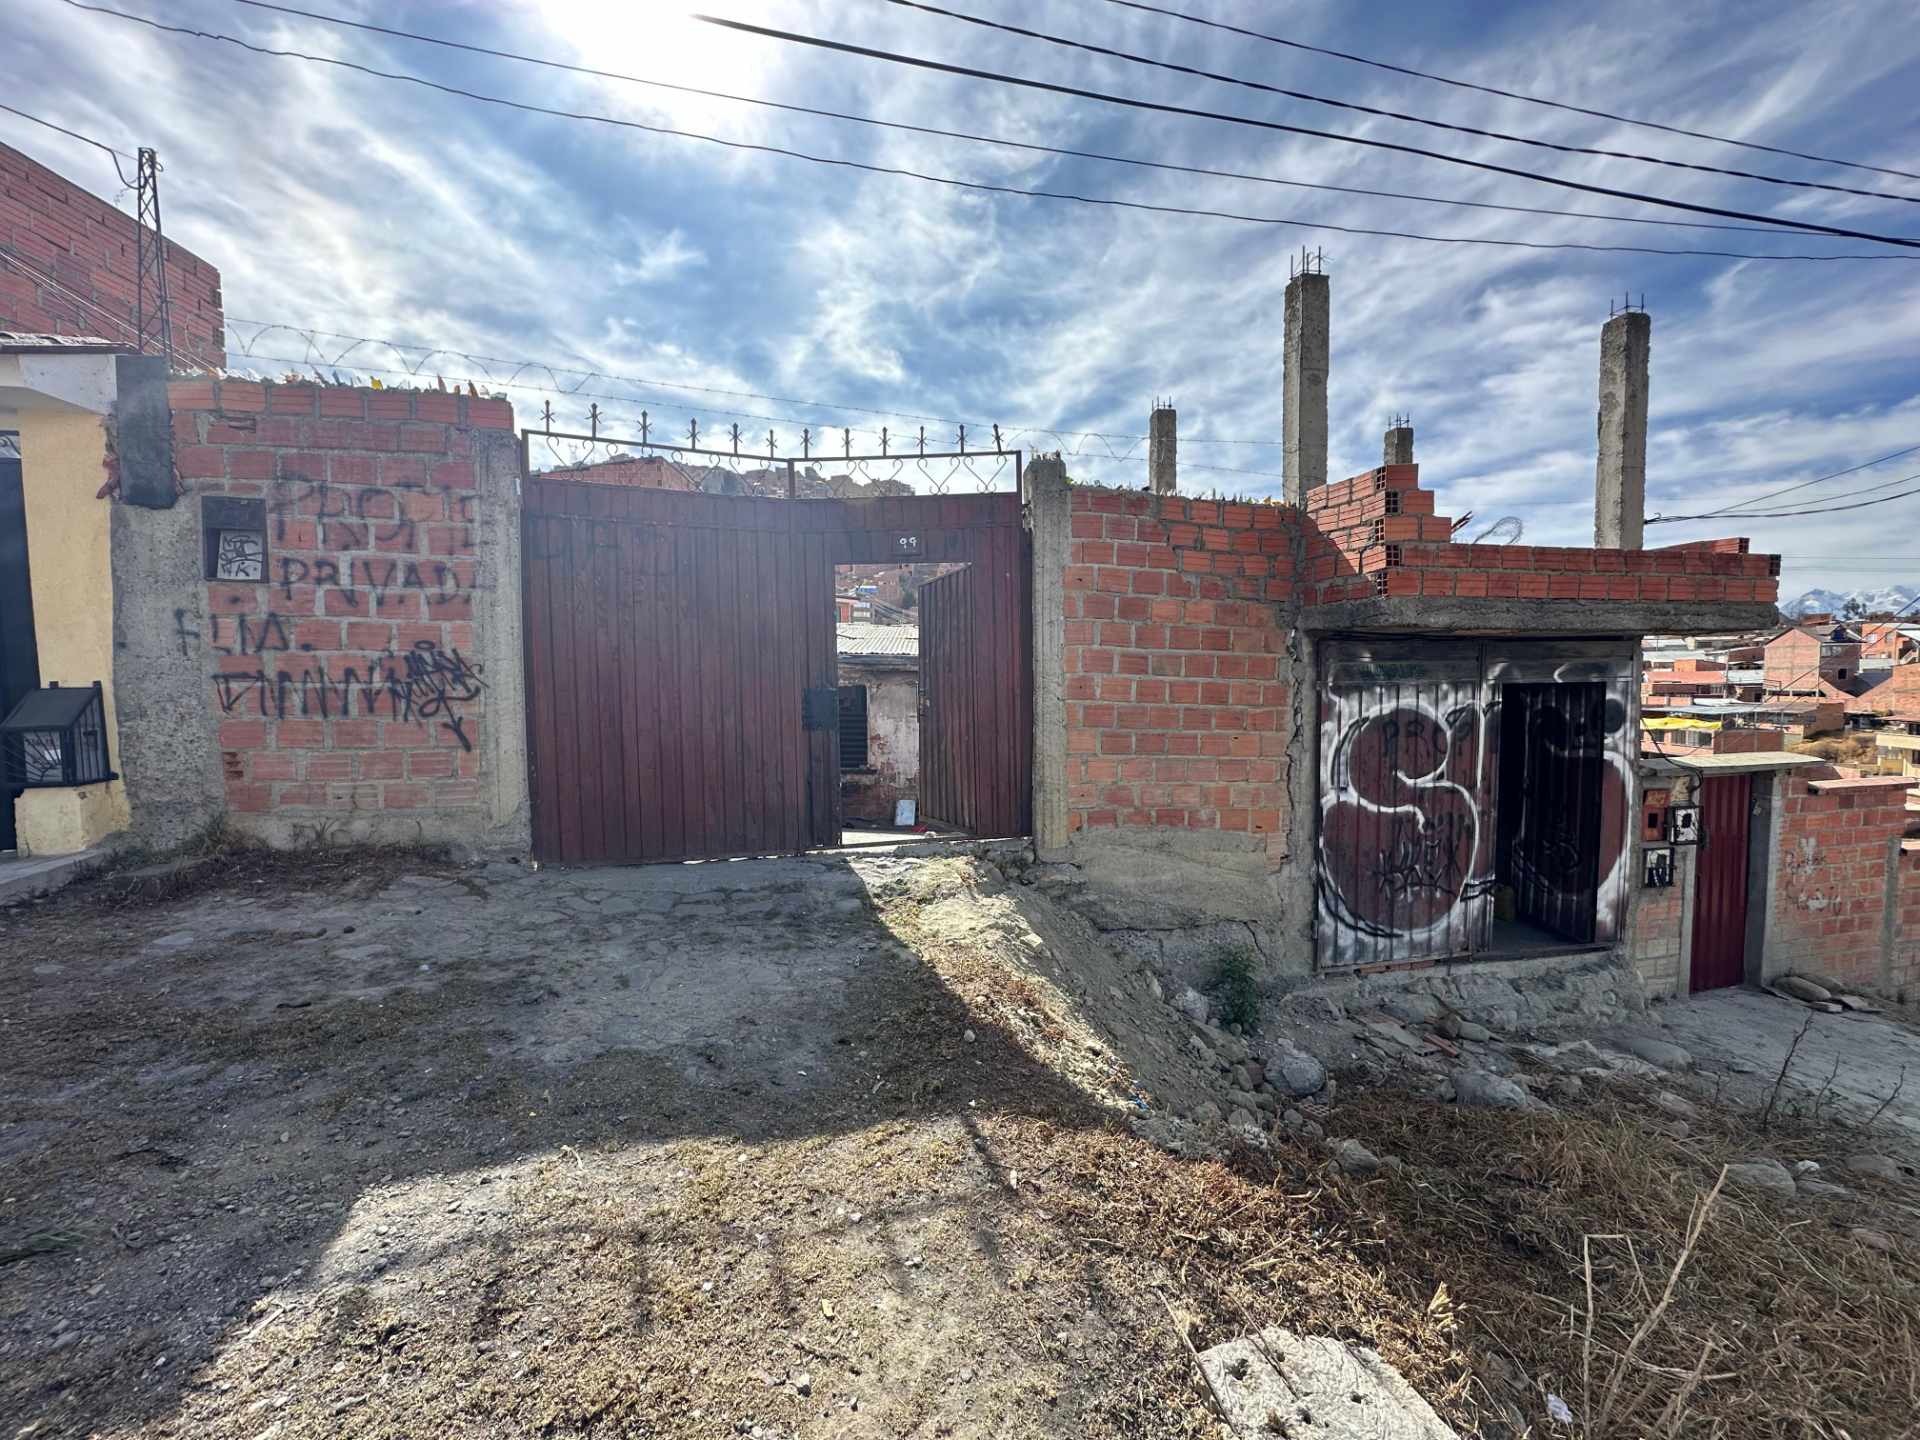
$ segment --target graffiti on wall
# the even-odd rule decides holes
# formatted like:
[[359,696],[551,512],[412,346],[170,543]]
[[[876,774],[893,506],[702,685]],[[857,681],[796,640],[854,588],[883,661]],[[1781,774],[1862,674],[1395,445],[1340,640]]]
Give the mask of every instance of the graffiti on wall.
[[400,653],[389,652],[361,666],[347,665],[331,670],[320,657],[295,669],[265,666],[250,672],[215,674],[213,682],[222,714],[272,718],[382,718],[438,724],[465,749],[472,750],[464,707],[482,695],[481,667],[465,658],[457,648],[444,649],[431,640],[422,640]]
[[[1497,897],[1521,906],[1521,916],[1582,941],[1611,941],[1624,921],[1630,881],[1626,827],[1632,815],[1631,705],[1624,665],[1515,665],[1495,660],[1468,674],[1429,667],[1397,680],[1335,676],[1320,688],[1320,820],[1316,859],[1316,902],[1321,964],[1341,967],[1410,962],[1474,954],[1491,946]],[[1501,697],[1522,684],[1526,714],[1504,715]]]
[[1490,914],[1493,846],[1490,708],[1481,704],[1478,682],[1439,681],[1416,687],[1352,685],[1324,686],[1321,707],[1322,783],[1316,890],[1318,894],[1325,964],[1354,965],[1476,948]]

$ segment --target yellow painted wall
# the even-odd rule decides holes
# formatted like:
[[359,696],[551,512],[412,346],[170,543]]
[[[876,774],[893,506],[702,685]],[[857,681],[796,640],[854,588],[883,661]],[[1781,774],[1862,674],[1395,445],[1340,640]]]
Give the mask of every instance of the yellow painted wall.
[[[33,612],[41,684],[80,685],[102,681],[111,765],[118,771],[120,750],[113,690],[113,622],[109,501],[95,497],[103,481],[104,433],[100,416],[75,410],[34,407],[17,412]],[[129,809],[122,782],[101,786],[28,792],[15,803],[20,847],[33,854],[57,854],[88,847],[129,824]]]

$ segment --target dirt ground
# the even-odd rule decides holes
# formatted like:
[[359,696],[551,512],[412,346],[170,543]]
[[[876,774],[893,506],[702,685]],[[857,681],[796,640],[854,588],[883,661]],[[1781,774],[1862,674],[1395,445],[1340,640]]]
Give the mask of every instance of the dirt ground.
[[[274,858],[242,851],[170,899],[128,900],[106,876],[0,919],[0,1437],[912,1436],[1215,1434],[1187,1351],[1275,1322],[1375,1346],[1465,1435],[1640,1434],[1554,1425],[1549,1393],[1588,1411],[1674,1257],[1696,1199],[1755,1136],[1746,1119],[1702,1120],[1684,1141],[1645,1124],[1632,1096],[1598,1092],[1561,1112],[1472,1112],[1390,1089],[1342,1098],[1343,1131],[1410,1164],[1369,1180],[1343,1173],[1306,1140],[1187,1160],[1137,1138],[1135,1125],[1211,1083],[1184,1058],[1182,1023],[1135,966],[1088,950],[1071,917],[979,861],[865,856],[573,872],[445,863],[399,852]],[[1655,1412],[1679,1386],[1730,1294],[1753,1315],[1720,1320],[1724,1347],[1791,1317],[1797,1377],[1718,1358],[1695,1378],[1678,1433],[1870,1437],[1908,1433],[1920,1389],[1914,1244],[1897,1232],[1884,1250],[1847,1240],[1869,1183],[1796,1219],[1732,1198],[1699,1250],[1700,1304],[1637,1350]],[[1640,1241],[1632,1262],[1601,1260],[1585,1390],[1577,1328],[1584,1236],[1618,1229],[1626,1212]],[[1789,1281],[1745,1257],[1784,1225],[1819,1238],[1819,1273]],[[1787,1161],[1818,1148],[1803,1130],[1767,1138]],[[1711,1428],[1757,1410],[1758,1427]]]

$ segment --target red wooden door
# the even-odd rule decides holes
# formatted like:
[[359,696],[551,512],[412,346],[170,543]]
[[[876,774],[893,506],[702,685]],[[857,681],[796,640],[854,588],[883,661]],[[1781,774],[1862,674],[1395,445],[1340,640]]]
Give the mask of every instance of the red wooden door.
[[1752,776],[1741,775],[1706,778],[1700,790],[1701,838],[1697,857],[1696,886],[1690,967],[1690,991],[1738,986],[1745,979],[1745,943],[1747,923],[1749,833]]
[[925,583],[919,590],[921,707],[919,803],[923,817],[985,838],[1024,834],[1031,828],[1030,762],[1031,712],[1028,702],[1027,607],[1023,593],[1025,535],[1012,528],[996,535],[973,564]]

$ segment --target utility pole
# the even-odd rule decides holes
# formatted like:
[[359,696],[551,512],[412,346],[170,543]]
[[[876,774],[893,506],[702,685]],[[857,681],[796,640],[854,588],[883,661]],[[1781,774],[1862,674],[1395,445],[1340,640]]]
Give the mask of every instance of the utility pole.
[[165,267],[165,243],[162,228],[158,184],[159,167],[154,149],[142,146],[137,157],[136,267],[137,285],[135,334],[137,348],[142,355],[156,351],[171,362],[174,353],[171,338],[171,319]]

